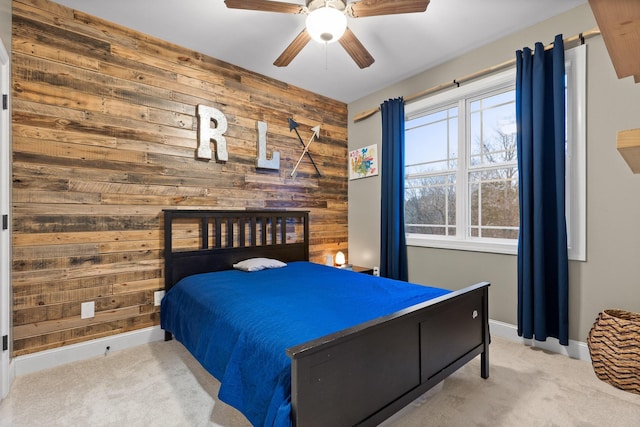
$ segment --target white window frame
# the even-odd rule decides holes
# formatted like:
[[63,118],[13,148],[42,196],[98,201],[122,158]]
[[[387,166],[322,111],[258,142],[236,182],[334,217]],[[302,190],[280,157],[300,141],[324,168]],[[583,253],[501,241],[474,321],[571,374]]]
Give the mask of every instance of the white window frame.
[[[565,51],[565,65],[568,86],[567,107],[567,187],[566,208],[569,260],[586,261],[586,45],[582,45]],[[496,253],[517,255],[517,240],[482,238],[467,236],[468,212],[468,198],[467,175],[466,170],[457,184],[457,200],[463,200],[456,210],[456,236],[443,236],[406,233],[406,245],[436,248]],[[426,112],[454,104],[460,101],[504,88],[515,87],[515,67],[506,71],[490,75],[484,78],[448,91],[440,93],[405,106],[405,121],[422,115]],[[459,138],[459,163],[468,162],[467,153],[467,141],[463,138]],[[466,111],[459,111],[459,126],[466,126]]]

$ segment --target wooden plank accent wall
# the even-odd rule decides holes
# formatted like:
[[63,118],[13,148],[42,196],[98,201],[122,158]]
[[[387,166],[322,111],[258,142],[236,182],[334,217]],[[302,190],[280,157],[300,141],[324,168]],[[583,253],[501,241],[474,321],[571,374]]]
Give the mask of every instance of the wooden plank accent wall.
[[[13,300],[13,355],[21,355],[159,324],[159,308],[153,306],[153,292],[163,287],[162,208],[284,208],[310,211],[311,259],[323,263],[324,256],[347,248],[347,110],[346,105],[45,0],[13,0],[12,79],[13,183],[12,194],[13,258],[12,278]],[[196,160],[197,136],[196,106],[201,103],[223,111],[230,125],[226,134],[229,157],[226,163]],[[289,131],[287,119],[293,116],[304,139],[311,137],[310,127],[321,124],[320,138],[310,150],[323,175],[319,179],[307,157],[302,161],[296,178],[289,176],[302,148],[294,132]],[[256,170],[257,120],[268,123],[267,150],[281,152],[280,171]],[[96,318],[80,319],[81,302],[96,301]]]

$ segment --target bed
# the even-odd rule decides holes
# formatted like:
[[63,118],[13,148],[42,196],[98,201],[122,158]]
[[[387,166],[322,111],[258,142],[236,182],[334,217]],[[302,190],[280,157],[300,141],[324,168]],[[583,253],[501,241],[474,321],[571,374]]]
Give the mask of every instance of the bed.
[[[161,306],[161,324],[168,340],[175,336],[221,384],[219,398],[240,410],[253,425],[313,427],[318,426],[375,426],[386,419],[479,355],[481,378],[489,377],[488,283],[482,282],[457,291],[451,291],[378,278],[309,262],[309,215],[301,211],[242,211],[164,210],[164,222],[166,294]],[[286,266],[247,273],[233,268],[234,263],[253,258],[275,259],[284,262]]]

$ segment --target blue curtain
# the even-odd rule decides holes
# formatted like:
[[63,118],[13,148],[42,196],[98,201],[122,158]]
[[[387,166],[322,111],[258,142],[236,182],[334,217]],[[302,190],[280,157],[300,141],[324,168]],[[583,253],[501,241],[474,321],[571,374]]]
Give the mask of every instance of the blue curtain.
[[402,98],[396,98],[384,102],[381,106],[382,123],[381,178],[381,233],[380,272],[381,276],[406,281],[408,280],[408,270],[404,221],[404,136],[405,132],[404,121],[404,102]]
[[565,83],[564,50],[562,35],[557,35],[552,50],[545,51],[542,43],[536,43],[534,53],[528,47],[516,52],[516,118],[518,126],[517,141],[519,174],[520,226],[518,248],[518,334],[525,338],[545,341],[547,337],[556,337],[562,345],[568,345],[568,263],[565,209]]

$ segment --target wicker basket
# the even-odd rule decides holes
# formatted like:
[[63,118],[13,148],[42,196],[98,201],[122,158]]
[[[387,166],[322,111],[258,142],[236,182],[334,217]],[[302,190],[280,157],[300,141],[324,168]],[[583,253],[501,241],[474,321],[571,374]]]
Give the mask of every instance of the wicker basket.
[[640,314],[621,310],[608,309],[600,313],[589,333],[587,342],[591,357],[593,368],[598,378],[618,388],[635,393],[640,394]]

